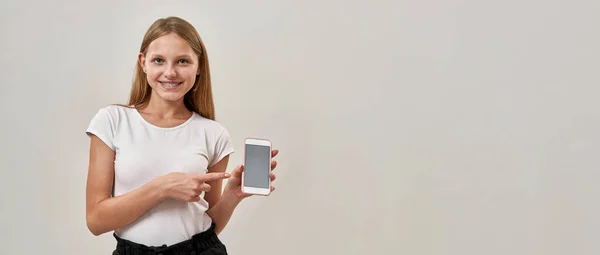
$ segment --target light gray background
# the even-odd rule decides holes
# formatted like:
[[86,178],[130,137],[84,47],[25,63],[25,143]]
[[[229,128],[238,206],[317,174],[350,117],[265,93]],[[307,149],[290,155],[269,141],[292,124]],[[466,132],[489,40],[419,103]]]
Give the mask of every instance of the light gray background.
[[157,18],[176,14],[196,25],[209,50],[218,120],[230,129],[238,153],[233,155],[229,169],[240,163],[243,139],[248,136],[268,137],[280,151],[276,193],[267,198],[252,198],[242,203],[222,236],[232,254],[264,255],[271,254],[544,254],[600,254],[600,197],[598,159],[600,152],[600,74],[600,2],[577,0],[448,1],[444,0],[402,1],[44,1],[4,1],[0,6],[1,137],[0,186],[0,254],[110,254],[115,244],[110,233],[94,238],[85,225],[85,189],[89,141],[83,132],[96,111],[107,104],[127,102],[138,47],[148,26]]

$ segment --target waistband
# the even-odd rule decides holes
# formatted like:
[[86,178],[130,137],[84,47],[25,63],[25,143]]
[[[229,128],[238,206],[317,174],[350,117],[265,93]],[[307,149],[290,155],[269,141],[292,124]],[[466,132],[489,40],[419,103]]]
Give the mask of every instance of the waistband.
[[152,246],[148,246],[124,239],[113,233],[114,238],[117,240],[117,245],[116,250],[118,254],[153,254],[157,255],[178,254],[190,254],[193,252],[200,252],[216,246],[223,246],[223,244],[217,236],[215,230],[214,232],[215,226],[214,222],[209,229],[193,236],[189,239],[172,245]]

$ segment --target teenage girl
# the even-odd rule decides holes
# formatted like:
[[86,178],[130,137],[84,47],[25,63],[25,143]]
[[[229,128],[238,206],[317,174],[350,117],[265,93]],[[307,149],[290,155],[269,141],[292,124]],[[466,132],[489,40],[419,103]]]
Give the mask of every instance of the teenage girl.
[[[234,150],[228,131],[216,121],[212,95],[209,64],[206,49],[196,29],[189,22],[177,17],[168,17],[154,22],[147,31],[142,42],[128,105],[111,105],[100,109],[92,119],[86,133],[91,137],[90,156],[86,190],[86,221],[89,229],[95,236],[112,231],[117,243],[114,254],[227,254],[225,245],[216,237],[225,227],[237,205],[245,198],[251,196],[241,191],[241,177],[244,165],[237,166],[230,174],[226,173],[229,157]],[[222,179],[228,179],[226,186],[222,188]],[[271,169],[275,169],[277,162],[272,160]],[[272,150],[273,158],[278,154],[278,150]],[[276,178],[271,172],[271,181]]]

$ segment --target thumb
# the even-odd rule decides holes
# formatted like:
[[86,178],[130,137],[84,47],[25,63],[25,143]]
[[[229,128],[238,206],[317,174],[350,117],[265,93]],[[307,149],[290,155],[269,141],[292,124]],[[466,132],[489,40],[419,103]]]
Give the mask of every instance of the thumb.
[[222,179],[228,178],[232,175],[222,172],[224,173],[210,173],[198,175],[197,178],[199,181],[206,182]]
[[231,175],[234,177],[239,178],[241,178],[244,167],[243,165],[240,165],[238,166],[233,170]]

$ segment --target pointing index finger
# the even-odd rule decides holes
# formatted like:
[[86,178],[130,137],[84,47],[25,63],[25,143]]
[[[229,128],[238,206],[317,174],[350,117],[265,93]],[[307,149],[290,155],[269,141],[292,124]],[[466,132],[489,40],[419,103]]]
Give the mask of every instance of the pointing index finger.
[[225,179],[230,177],[230,174],[228,173],[206,173],[208,174],[203,174],[198,176],[197,179],[203,182],[207,182],[221,179]]

